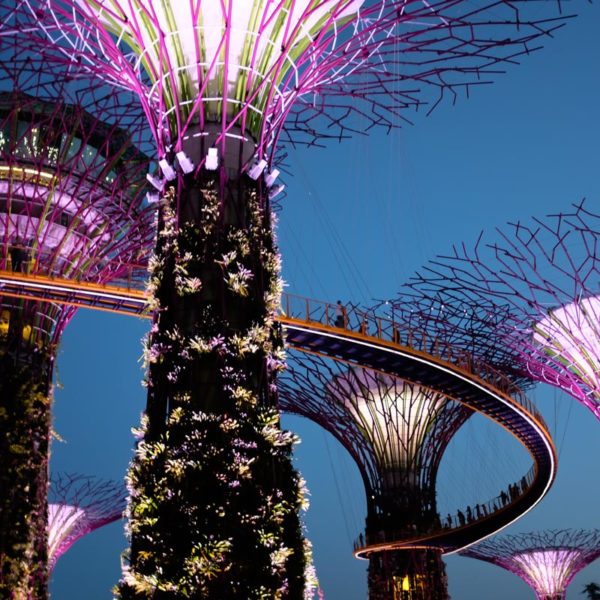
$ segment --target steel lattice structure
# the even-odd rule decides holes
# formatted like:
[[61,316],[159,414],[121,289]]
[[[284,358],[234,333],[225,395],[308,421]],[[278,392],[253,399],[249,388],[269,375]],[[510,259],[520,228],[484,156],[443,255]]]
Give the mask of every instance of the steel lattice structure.
[[51,477],[49,488],[48,543],[48,555],[49,569],[52,570],[60,557],[77,541],[85,535],[103,526],[122,518],[125,509],[127,492],[124,484],[111,481],[107,481],[79,474],[58,473]]
[[[332,433],[347,449],[358,465],[364,482],[370,520],[375,520],[400,508],[403,503],[417,504],[412,508],[435,513],[435,479],[440,460],[446,447],[453,435],[472,413],[461,404],[447,399],[441,394],[401,379],[314,355],[294,352],[289,361],[287,370],[279,379],[279,401],[281,410],[308,418]],[[409,496],[414,492],[419,501],[415,503]],[[410,518],[405,525],[412,528]]]
[[[173,2],[146,0],[20,0],[5,21],[4,31],[18,30],[19,40],[44,46],[45,60],[63,65],[75,76],[93,76],[116,88],[138,95],[156,142],[161,177],[149,178],[164,196],[160,213],[157,258],[153,264],[152,301],[157,313],[149,350],[149,391],[145,443],[168,443],[169,415],[202,411],[218,420],[229,416],[250,425],[266,407],[275,408],[275,373],[282,368],[273,320],[281,294],[280,261],[275,246],[270,210],[272,200],[281,190],[274,165],[281,143],[316,144],[321,138],[340,137],[377,126],[396,127],[420,104],[435,105],[442,97],[487,80],[519,56],[536,48],[540,38],[562,24],[554,17],[528,19],[526,3],[495,1],[477,7],[454,0],[270,0],[266,2],[195,0]],[[146,557],[166,550],[154,531],[132,527],[138,537],[132,541],[132,568],[125,572],[123,586],[152,588],[158,574]],[[171,558],[181,557],[181,564],[170,569],[179,577],[193,559],[185,560],[185,549],[167,551]],[[133,487],[143,485],[145,455],[132,467]],[[215,578],[215,585],[236,585],[233,570],[229,577]],[[301,584],[282,580],[274,594]],[[159,584],[166,588],[179,587],[170,577]],[[293,478],[288,467],[281,463],[289,482]],[[218,588],[214,597],[232,594]],[[284,543],[282,551],[295,545],[296,540]],[[275,488],[274,482],[265,482],[264,490]],[[238,556],[240,569],[248,557]],[[168,526],[157,528],[168,537]],[[252,574],[260,573],[257,559]],[[300,553],[299,547],[292,554],[292,562]]]
[[559,387],[591,410],[600,419],[600,380],[598,376],[600,361],[600,299],[598,295],[600,232],[600,217],[581,202],[570,211],[525,223],[518,222],[496,230],[496,235],[480,236],[474,247],[455,247],[452,254],[438,258],[419,273],[411,285],[413,294],[434,313],[457,314],[478,312],[482,323],[488,317],[489,345],[483,337],[479,352],[495,352],[500,345],[502,357],[498,362],[528,378]]
[[[335,436],[355,460],[364,481],[367,503],[366,546],[428,533],[441,527],[436,505],[436,475],[442,457],[451,438],[472,413],[467,407],[423,386],[371,370],[314,355],[294,352],[289,362],[287,371],[279,378],[280,408],[284,411],[305,417],[319,424]],[[386,598],[394,588],[399,595],[403,589],[414,594],[411,598],[445,598],[443,566],[438,552],[427,550],[406,551],[382,550],[369,555],[369,589],[371,598]],[[425,582],[425,572],[431,578]]]
[[[143,113],[128,97],[91,81],[74,80],[60,68],[50,72],[42,59],[37,60],[8,38],[1,37],[0,50],[0,268],[24,276],[35,274],[103,284],[124,277],[145,277],[145,267],[131,267],[146,262],[155,238],[155,211],[145,200],[145,182],[148,160],[134,145],[142,139]],[[47,470],[51,417],[51,383],[54,360],[61,333],[74,314],[74,307],[18,298],[0,289],[0,479],[0,553],[1,561],[0,592],[44,596],[46,585]],[[130,128],[127,134],[117,123]]]
[[[519,388],[524,390],[533,385],[531,376],[523,370],[523,363],[512,347],[503,344],[507,328],[522,326],[509,306],[499,304],[488,298],[480,297],[477,302],[466,302],[464,298],[457,298],[453,294],[447,293],[440,280],[440,289],[428,286],[426,292],[418,283],[405,285],[393,300],[382,300],[372,308],[374,313],[388,319],[391,315],[397,326],[397,336],[410,346],[417,343],[431,353],[438,347],[447,346],[454,349],[454,353],[464,353],[496,368],[513,381]],[[420,333],[412,335],[414,339],[407,338],[407,331]]]
[[[140,142],[144,123],[140,109],[127,98],[101,86],[86,86],[85,94],[69,83],[67,75],[48,75],[44,63],[5,55],[1,66],[0,120],[0,268],[35,275],[56,276],[77,281],[105,283],[121,279],[144,278],[147,259],[153,245],[155,212],[145,200],[148,159],[133,145]],[[31,344],[57,344],[62,331],[74,313],[74,309],[40,304],[35,309],[37,322],[31,324]],[[11,300],[3,297],[3,328],[0,332],[4,337],[8,335]],[[89,111],[103,116],[101,121]]]
[[460,553],[462,555],[492,563],[513,573],[525,581],[535,592],[537,600],[565,600],[567,588],[576,574],[600,556],[600,530],[549,530],[547,531],[505,536],[487,540]]
[[475,7],[451,0],[424,2],[420,0],[341,0],[284,2],[272,0],[265,5],[255,2],[212,2],[190,0],[172,5],[141,0],[20,0],[5,21],[4,30],[24,18],[19,10],[29,8],[46,35],[64,49],[65,62],[79,61],[79,68],[95,74],[117,87],[131,90],[140,95],[157,141],[158,158],[174,159],[173,153],[185,149],[200,169],[209,147],[215,145],[223,155],[227,144],[232,145],[236,164],[245,165],[251,159],[270,159],[279,140],[312,144],[322,137],[341,138],[357,130],[351,116],[361,117],[360,131],[376,126],[393,127],[406,117],[405,110],[424,104],[435,106],[445,94],[455,98],[459,89],[480,84],[500,72],[503,66],[538,48],[539,38],[561,25],[555,17],[527,20],[527,2],[494,1]]

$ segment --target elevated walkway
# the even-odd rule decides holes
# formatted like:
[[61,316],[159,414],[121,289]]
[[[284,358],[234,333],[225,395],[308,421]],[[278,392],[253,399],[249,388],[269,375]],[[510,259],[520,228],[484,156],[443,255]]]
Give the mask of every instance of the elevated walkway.
[[[389,532],[383,538],[360,540],[355,548],[355,556],[365,558],[372,553],[384,550],[423,547],[438,547],[445,553],[458,551],[502,529],[533,508],[548,491],[555,477],[557,468],[556,451],[548,428],[534,405],[509,379],[489,366],[471,359],[468,355],[455,352],[452,347],[427,338],[419,329],[399,328],[394,322],[356,308],[344,308],[342,319],[336,305],[284,293],[279,320],[284,329],[288,345],[296,350],[317,354],[391,374],[441,392],[491,419],[511,433],[527,449],[533,460],[532,470],[523,477],[527,484],[505,503],[490,503],[482,513],[468,521],[453,519],[451,523],[440,524],[439,529],[420,536]],[[104,285],[8,271],[0,271],[0,296],[35,299],[80,307],[147,317],[145,306],[144,281],[139,278],[126,278]]]

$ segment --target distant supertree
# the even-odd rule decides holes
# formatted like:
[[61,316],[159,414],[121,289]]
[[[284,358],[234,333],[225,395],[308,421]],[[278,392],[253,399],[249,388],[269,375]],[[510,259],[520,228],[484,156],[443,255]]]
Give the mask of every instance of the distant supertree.
[[[46,66],[9,46],[6,38],[0,38],[0,267],[12,280],[34,278],[43,296],[44,280],[51,277],[102,284],[124,276],[144,276],[143,268],[133,274],[131,265],[143,262],[154,240],[154,211],[147,209],[144,199],[147,159],[133,146],[143,127],[139,108],[109,89],[89,82],[84,95],[92,107],[83,106],[79,96],[84,80],[73,86],[61,70],[49,72]],[[44,598],[47,584],[46,537],[48,452],[52,404],[51,383],[54,360],[62,331],[75,313],[74,307],[12,297],[0,290],[0,597]],[[130,129],[126,132],[116,124],[121,122]],[[102,121],[86,109],[102,114]]]
[[274,166],[281,143],[314,145],[322,138],[340,138],[378,126],[392,128],[408,117],[407,110],[486,81],[506,63],[535,48],[539,38],[559,25],[554,19],[528,20],[522,9],[530,4],[498,0],[476,7],[458,0],[266,0],[188,0],[19,0],[17,5],[30,9],[32,24],[17,10],[10,16],[26,43],[41,44],[36,28],[48,39],[47,60],[56,54],[74,73],[92,73],[113,86],[138,93],[153,132],[162,176],[152,178],[163,198],[151,290],[156,319],[148,351],[149,365],[147,419],[129,481],[135,492],[130,508],[132,538],[130,562],[121,586],[122,597],[157,592],[218,597],[299,597],[303,587],[303,561],[297,509],[301,503],[297,478],[289,463],[290,440],[278,430],[274,376],[284,365],[273,320],[281,295],[280,260],[274,242],[271,201],[281,189]]
[[454,248],[453,253],[430,262],[414,279],[411,290],[421,304],[430,304],[430,314],[444,315],[441,320],[457,322],[449,315],[476,314],[479,323],[487,322],[488,330],[494,330],[492,345],[482,337],[479,352],[496,352],[497,340],[501,340],[500,351],[506,365],[521,375],[559,387],[591,410],[600,420],[600,216],[581,203],[571,211],[541,219],[535,218],[529,223],[511,223],[504,229],[496,229],[496,235],[481,235],[472,250],[463,245]]
[[[367,503],[366,546],[424,535],[441,528],[436,503],[436,476],[442,456],[453,435],[472,413],[467,407],[423,386],[378,372],[315,356],[295,353],[285,374],[280,377],[280,409],[311,419],[333,434],[356,461],[364,481]],[[445,572],[440,549],[401,550],[384,548],[369,555],[369,598],[376,600],[392,598],[416,600],[440,600],[448,597]]]
[[576,574],[600,556],[600,530],[549,530],[549,531],[512,535],[491,539],[471,547],[459,554],[495,564],[508,570],[521,578],[534,590],[537,600],[565,600],[567,588]]
[[111,481],[105,481],[85,475],[60,473],[52,475],[49,487],[48,528],[48,560],[49,570],[53,569],[60,557],[80,538],[103,526],[122,518],[126,504],[126,489],[124,484]]

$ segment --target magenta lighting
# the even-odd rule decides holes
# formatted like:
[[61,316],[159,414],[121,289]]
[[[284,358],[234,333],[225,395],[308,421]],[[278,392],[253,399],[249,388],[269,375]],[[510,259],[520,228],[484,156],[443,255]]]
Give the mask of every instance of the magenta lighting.
[[419,302],[430,306],[429,314],[436,315],[442,323],[453,322],[456,332],[465,329],[457,320],[464,315],[474,316],[481,330],[486,329],[491,335],[478,337],[479,353],[498,353],[497,359],[509,370],[536,381],[542,381],[560,388],[587,407],[600,419],[600,271],[597,261],[600,244],[600,215],[591,211],[588,204],[582,202],[570,211],[527,222],[518,222],[482,235],[474,247],[457,246],[450,255],[440,257],[430,263],[416,276],[411,292]]
[[495,538],[476,545],[462,552],[461,555],[489,562],[502,567],[520,577],[534,590],[537,600],[565,600],[567,588],[576,574],[600,556],[600,530],[550,530]]
[[49,569],[52,570],[61,556],[78,540],[85,535],[103,526],[122,518],[126,503],[126,489],[124,484],[110,481],[104,481],[93,477],[77,474],[61,474],[51,476],[49,488],[48,527],[48,559]]
[[202,167],[213,171],[225,162],[230,167],[243,168],[256,179],[264,172],[267,187],[277,187],[277,174],[269,170],[279,141],[312,144],[321,137],[341,138],[352,133],[359,118],[361,128],[398,126],[413,109],[424,103],[428,111],[446,96],[454,100],[458,92],[488,80],[503,68],[503,64],[539,47],[540,38],[560,25],[553,17],[529,19],[527,2],[485,2],[478,6],[455,0],[424,2],[420,0],[300,0],[295,2],[243,0],[224,2],[201,0],[156,3],[150,0],[18,0],[14,13],[28,8],[46,36],[65,50],[64,61],[77,60],[84,71],[94,73],[116,87],[128,89],[140,96],[156,139],[162,179],[168,180]]
[[[99,284],[145,276],[145,263],[154,242],[154,212],[145,201],[147,158],[133,146],[141,131],[140,109],[105,88],[87,87],[89,107],[81,105],[76,87],[70,90],[67,82],[45,77],[42,65],[31,62],[20,65],[7,59],[2,68],[3,83],[10,91],[0,91],[0,267],[18,277],[51,277]],[[74,308],[46,303],[26,302],[25,321],[21,330],[24,344],[57,344],[63,329],[74,313]],[[0,338],[12,335],[11,310],[23,302],[4,297],[0,306]],[[93,116],[87,108],[103,115],[103,121]],[[131,127],[126,131],[116,123]]]

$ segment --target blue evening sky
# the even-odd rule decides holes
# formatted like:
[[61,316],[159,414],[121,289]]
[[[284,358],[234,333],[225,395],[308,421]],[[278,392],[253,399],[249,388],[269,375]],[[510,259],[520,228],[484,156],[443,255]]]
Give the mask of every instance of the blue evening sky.
[[[394,295],[400,284],[431,257],[448,251],[452,243],[473,240],[482,228],[569,209],[569,204],[586,196],[592,208],[599,207],[600,73],[599,4],[578,3],[579,17],[546,42],[546,49],[526,58],[491,85],[474,89],[470,99],[461,98],[455,106],[446,103],[427,118],[419,114],[415,123],[387,136],[379,133],[319,149],[295,152],[289,160],[288,194],[280,217],[279,240],[284,259],[284,274],[290,292],[326,300],[365,302]],[[145,401],[139,358],[147,321],[81,310],[66,330],[59,354],[57,378],[61,385],[55,392],[54,427],[65,442],[53,442],[51,468],[123,479],[132,449],[131,427],[138,424]],[[353,559],[350,546],[364,519],[364,494],[357,471],[336,442],[313,425],[297,418],[284,418],[284,425],[301,435],[296,464],[308,481],[313,503],[306,517],[309,537],[314,541],[316,566],[327,599],[360,600],[366,598],[366,563]],[[555,430],[560,453],[558,481],[539,506],[507,531],[515,533],[546,528],[590,528],[600,526],[597,514],[600,499],[597,460],[600,451],[599,424],[577,403],[540,386],[532,394]],[[51,590],[55,600],[106,600],[119,575],[119,552],[125,547],[121,522],[87,536],[61,558],[55,570]],[[526,600],[534,595],[519,579],[501,569],[465,558],[449,557],[446,563],[452,600]],[[499,452],[498,469],[477,455],[465,472],[482,478],[482,485],[509,484],[502,476],[511,460]],[[577,599],[585,582],[600,581],[600,561],[575,578],[567,598]],[[464,449],[455,455],[467,465],[468,448],[486,441],[473,425],[465,436]],[[456,466],[447,461],[441,468],[446,469],[443,493],[451,494]],[[480,483],[476,478],[468,484],[475,490]]]

